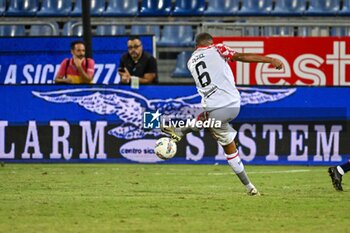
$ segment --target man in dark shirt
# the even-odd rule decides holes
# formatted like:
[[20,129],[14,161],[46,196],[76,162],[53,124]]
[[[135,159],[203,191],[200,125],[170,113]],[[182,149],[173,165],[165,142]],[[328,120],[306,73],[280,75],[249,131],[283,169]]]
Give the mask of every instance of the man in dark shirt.
[[121,56],[118,72],[121,77],[121,83],[130,83],[131,79],[138,79],[140,84],[153,84],[157,83],[157,63],[155,58],[147,52],[143,51],[142,44],[141,40],[136,36],[129,37],[128,44],[128,53]]

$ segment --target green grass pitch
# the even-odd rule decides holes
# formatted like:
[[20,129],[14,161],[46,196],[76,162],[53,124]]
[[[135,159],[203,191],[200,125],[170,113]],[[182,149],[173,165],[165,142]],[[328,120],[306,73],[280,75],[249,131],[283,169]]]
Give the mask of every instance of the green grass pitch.
[[165,165],[155,164],[151,165],[135,164],[128,165],[122,164],[5,164],[0,170],[0,232],[75,232],[148,232],[186,232],[302,232],[349,232],[350,194],[350,177],[344,176],[343,192],[337,192],[333,189],[326,167],[262,166],[245,166],[252,181],[263,195],[258,197],[248,196],[236,176],[232,174],[228,165]]

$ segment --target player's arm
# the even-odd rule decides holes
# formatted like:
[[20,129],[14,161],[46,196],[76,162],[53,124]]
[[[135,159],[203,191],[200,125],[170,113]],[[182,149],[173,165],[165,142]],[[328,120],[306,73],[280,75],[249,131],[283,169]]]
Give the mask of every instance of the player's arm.
[[249,53],[240,53],[236,52],[228,47],[227,47],[222,44],[216,44],[215,46],[220,55],[226,59],[227,60],[231,61],[252,62],[270,63],[271,64],[277,69],[282,69],[283,67],[283,63],[278,59],[273,58],[265,56]]
[[283,67],[283,63],[278,59],[260,55],[249,53],[241,53],[235,52],[232,56],[230,60],[233,61],[250,62],[269,63],[277,69],[282,69]]

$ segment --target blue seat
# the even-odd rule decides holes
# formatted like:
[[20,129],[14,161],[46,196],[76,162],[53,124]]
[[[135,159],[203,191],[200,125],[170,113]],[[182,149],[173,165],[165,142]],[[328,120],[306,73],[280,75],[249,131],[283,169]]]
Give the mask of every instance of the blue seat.
[[340,3],[339,0],[321,0],[323,1],[317,0],[310,0],[310,4],[308,10],[305,11],[305,15],[310,16],[329,16],[336,15],[338,12],[340,7]]
[[0,0],[0,15],[1,17],[4,13],[6,9],[6,0]]
[[293,27],[281,26],[265,26],[263,32],[263,36],[294,36],[294,29]]
[[334,36],[345,37],[343,36],[349,37],[350,35],[350,27],[340,26],[335,26],[337,27],[332,27],[330,32],[330,36]]
[[141,11],[140,9],[139,15],[142,16],[167,16],[171,13],[172,5],[172,1],[170,0],[142,0]]
[[350,16],[350,0],[343,0],[343,5],[342,9],[338,12],[338,15],[343,16]]
[[241,9],[240,10],[238,13],[238,15],[247,16],[260,16],[269,15],[272,9],[272,0],[243,0]]
[[187,51],[183,51],[177,55],[176,66],[174,70],[172,71],[171,76],[172,77],[192,77],[190,72],[187,67],[187,63],[190,58],[192,54],[192,52]]
[[[105,1],[103,0],[91,0],[90,3],[90,14],[93,16],[101,16],[105,10]],[[81,16],[82,14],[82,0],[76,0],[75,5],[72,12],[71,11],[71,16]]]
[[278,0],[276,1],[275,2],[275,6],[273,11],[271,11],[271,14],[275,16],[299,16],[303,14],[306,9],[306,0]]
[[161,39],[158,41],[157,45],[160,46],[171,46],[175,47],[188,46],[192,46],[194,45],[193,36],[194,38],[194,33],[192,27],[193,26],[179,25],[167,25],[163,27]]
[[154,34],[157,42],[160,40],[160,26],[158,25],[133,25],[131,28],[131,34],[134,35],[150,34]]
[[21,36],[25,36],[25,26],[23,25],[0,25],[0,36],[6,36],[10,37]]
[[72,7],[72,0],[43,0],[41,9],[40,9],[37,14],[39,16],[67,16],[71,13]]
[[57,23],[56,22],[52,22],[55,26],[53,30],[49,25],[32,25],[30,28],[29,35],[32,36],[58,36],[59,34],[59,27]]
[[210,0],[212,1],[208,1],[208,8],[204,11],[204,15],[207,16],[231,16],[237,14],[237,13],[239,9],[239,1],[237,0]]
[[203,14],[205,7],[205,0],[176,0],[175,7],[172,13],[172,15],[177,16],[198,16]]
[[96,35],[124,35],[126,33],[125,26],[123,25],[98,25],[96,29]]
[[38,10],[38,0],[10,0],[8,9],[5,13],[5,16],[18,16],[16,17],[25,16],[35,16]]
[[82,25],[76,26],[73,29],[72,25],[78,22],[76,21],[69,21],[65,23],[63,29],[63,35],[66,36],[83,36],[83,29]]
[[138,12],[138,0],[127,0],[129,1],[121,0],[109,0],[109,3],[107,7],[105,12],[102,14],[105,16],[135,16]]

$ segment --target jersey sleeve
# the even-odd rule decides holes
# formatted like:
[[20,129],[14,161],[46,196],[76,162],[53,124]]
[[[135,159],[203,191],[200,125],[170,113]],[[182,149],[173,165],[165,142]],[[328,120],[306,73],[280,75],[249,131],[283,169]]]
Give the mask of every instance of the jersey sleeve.
[[60,65],[59,72],[58,70],[57,76],[62,77],[64,77],[66,75],[66,71],[67,67],[66,69],[67,63],[67,59],[69,58],[67,58],[63,60]]
[[215,44],[214,46],[217,50],[221,56],[227,60],[231,61],[233,56],[236,52],[230,48],[222,44]]

